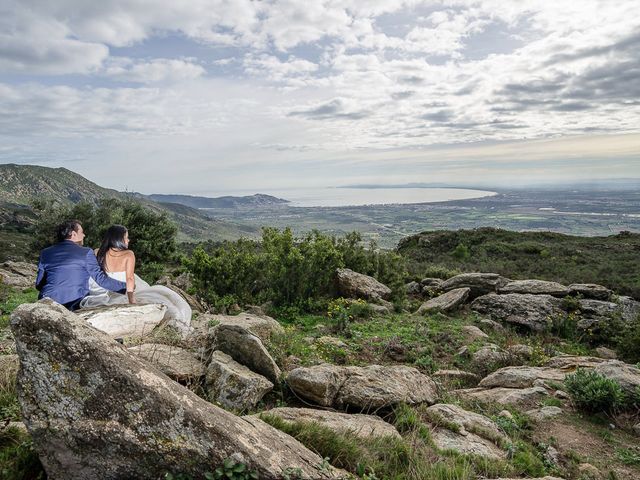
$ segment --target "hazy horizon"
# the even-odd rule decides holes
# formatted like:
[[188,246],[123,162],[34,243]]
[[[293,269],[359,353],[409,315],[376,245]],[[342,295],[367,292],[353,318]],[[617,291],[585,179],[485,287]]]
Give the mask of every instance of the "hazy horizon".
[[216,191],[261,190],[366,184],[439,183],[464,186],[523,187],[640,178],[640,12],[635,1],[500,2],[496,0],[321,1],[312,4],[295,0],[179,3],[162,0],[106,0],[98,4],[69,0],[51,3],[5,0],[0,6],[0,162],[68,168],[105,187],[146,193],[193,194]]

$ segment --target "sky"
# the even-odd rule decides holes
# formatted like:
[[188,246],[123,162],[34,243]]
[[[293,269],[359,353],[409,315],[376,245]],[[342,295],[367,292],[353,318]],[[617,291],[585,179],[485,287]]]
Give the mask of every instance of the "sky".
[[142,193],[224,194],[228,192],[364,184],[443,183],[499,186],[615,178],[640,178],[640,3],[636,0],[426,0],[284,0],[100,0],[0,0],[0,162],[68,168],[103,186]]

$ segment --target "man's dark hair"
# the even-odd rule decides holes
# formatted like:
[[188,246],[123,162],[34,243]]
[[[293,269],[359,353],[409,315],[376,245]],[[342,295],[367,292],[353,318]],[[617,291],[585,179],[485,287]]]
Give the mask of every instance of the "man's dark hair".
[[73,232],[77,232],[82,224],[77,220],[67,220],[59,225],[56,230],[57,241],[60,242],[70,238]]

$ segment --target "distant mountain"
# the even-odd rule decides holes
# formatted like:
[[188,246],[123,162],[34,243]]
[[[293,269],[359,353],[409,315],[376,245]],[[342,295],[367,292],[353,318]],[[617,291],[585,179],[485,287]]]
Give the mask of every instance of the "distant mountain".
[[195,208],[228,208],[276,205],[290,203],[287,200],[264,194],[256,194],[249,196],[235,196],[207,197],[184,195],[151,194],[147,196],[152,200],[163,203],[169,202],[184,205]]
[[142,194],[119,192],[115,190],[102,187],[76,173],[64,168],[53,168],[29,165],[0,164],[0,227],[5,226],[15,227],[33,222],[35,218],[30,207],[34,201],[42,201],[55,204],[66,205],[82,202],[96,203],[103,198],[132,199],[157,212],[165,213],[179,226],[179,240],[216,240],[235,239],[241,236],[259,236],[259,229],[212,218],[194,208],[176,203],[157,202]]

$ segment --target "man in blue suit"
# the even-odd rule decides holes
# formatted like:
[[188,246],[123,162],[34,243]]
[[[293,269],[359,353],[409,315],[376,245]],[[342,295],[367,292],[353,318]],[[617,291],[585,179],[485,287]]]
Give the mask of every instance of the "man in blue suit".
[[93,278],[103,288],[120,293],[126,293],[126,284],[111,278],[103,272],[97,262],[96,256],[90,248],[82,246],[85,235],[81,223],[76,220],[65,221],[57,229],[58,243],[42,250],[39,260],[36,287],[40,291],[38,299],[48,297],[72,311],[78,309],[80,302],[89,292],[89,277]]

